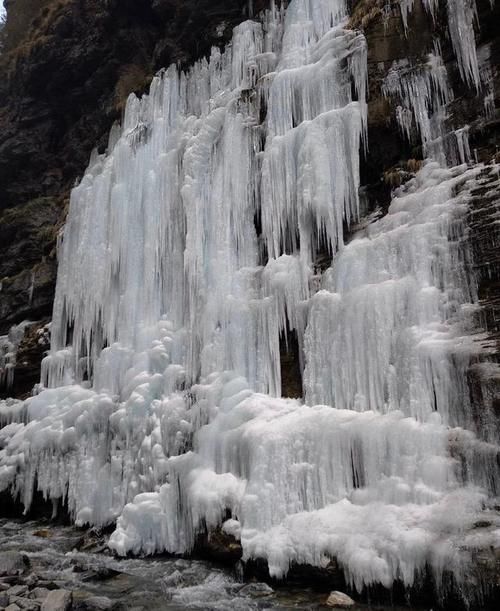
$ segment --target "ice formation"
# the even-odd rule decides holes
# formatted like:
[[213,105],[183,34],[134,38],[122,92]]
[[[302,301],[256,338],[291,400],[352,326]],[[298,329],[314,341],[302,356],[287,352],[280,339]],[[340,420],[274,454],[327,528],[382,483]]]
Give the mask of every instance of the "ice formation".
[[[232,44],[182,74],[173,66],[154,79],[148,97],[128,99],[123,126],[113,128],[106,155],[93,155],[85,176],[72,193],[68,218],[59,246],[60,260],[52,329],[52,348],[42,367],[44,390],[24,403],[1,404],[0,417],[9,424],[0,430],[0,489],[8,488],[29,507],[36,486],[48,498],[63,500],[77,523],[103,524],[118,520],[109,545],[119,553],[189,552],[201,530],[219,527],[241,539],[245,558],[266,558],[272,575],[284,576],[293,562],[322,565],[335,556],[356,589],[376,582],[389,586],[398,578],[409,586],[429,566],[439,584],[445,569],[461,582],[474,549],[496,542],[494,526],[470,532],[498,492],[495,440],[474,425],[465,389],[465,374],[482,340],[472,333],[477,294],[468,259],[465,220],[472,191],[498,169],[442,166],[439,159],[427,162],[414,179],[396,193],[386,216],[368,223],[346,245],[343,231],[359,216],[359,158],[366,141],[366,44],[362,34],[346,30],[347,3],[342,0],[292,0],[286,11],[273,6],[258,19],[235,28]],[[446,104],[450,94],[438,58],[417,82],[400,83],[402,99],[417,85],[426,91],[422,108],[407,107],[422,139],[431,141],[429,112]],[[297,334],[306,402],[281,397],[280,338],[291,330]],[[332,253],[333,265],[320,277],[316,264],[320,251]]]
[[[477,53],[474,27],[477,21],[477,13],[476,0],[446,0],[449,33],[462,79],[469,85],[473,85],[479,90],[481,82]],[[400,10],[405,30],[408,30],[408,17],[414,7],[415,0],[400,0]],[[435,18],[439,5],[439,0],[422,0],[425,8],[430,15]]]
[[382,94],[396,102],[396,118],[402,134],[410,141],[422,143],[425,156],[437,160],[443,165],[454,165],[468,163],[472,158],[468,139],[469,125],[451,131],[447,125],[448,116],[447,105],[454,100],[454,93],[448,81],[447,71],[441,57],[440,46],[436,41],[434,51],[428,55],[426,62],[414,65],[406,60],[395,61],[382,84]]
[[0,390],[3,387],[8,390],[13,384],[15,367],[17,359],[17,350],[24,337],[26,328],[33,324],[29,321],[22,321],[21,323],[12,326],[7,334],[0,337]]

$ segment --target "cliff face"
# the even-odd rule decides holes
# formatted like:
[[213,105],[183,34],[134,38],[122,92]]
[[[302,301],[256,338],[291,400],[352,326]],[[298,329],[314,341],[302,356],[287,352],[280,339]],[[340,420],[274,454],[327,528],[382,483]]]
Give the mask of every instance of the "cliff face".
[[[39,362],[45,348],[35,331],[50,320],[56,273],[55,247],[57,232],[63,222],[70,188],[84,171],[92,148],[104,149],[110,127],[120,116],[128,93],[145,91],[153,73],[175,61],[185,66],[209,52],[211,45],[226,43],[234,25],[269,4],[264,0],[47,0],[41,3],[28,0],[9,0],[0,71],[0,276],[3,280],[0,303],[0,334],[5,334],[11,326],[24,320],[39,321],[21,344],[17,360],[15,384],[8,394],[23,396],[38,379]],[[425,12],[420,0],[416,0],[405,33],[398,2],[382,0],[358,0],[353,3],[352,27],[363,29],[368,40],[369,80],[369,152],[362,164],[362,178],[371,206],[388,206],[391,187],[403,180],[409,163],[422,158],[421,147],[407,142],[400,134],[395,121],[395,109],[382,94],[382,83],[394,61],[420,62],[432,50],[435,37],[439,39],[455,93],[448,121],[460,126],[469,124],[471,147],[478,159],[487,161],[495,156],[500,127],[498,115],[483,118],[485,90],[476,91],[462,83],[445,25],[447,16],[443,7],[435,21]],[[479,277],[479,294],[482,301],[481,324],[488,329],[495,353],[500,329],[498,259],[490,224],[498,198],[490,193],[487,199],[478,193],[477,212],[471,214],[470,231]],[[491,75],[490,92],[497,103],[500,90],[500,36],[496,27],[500,16],[500,4],[491,7],[489,0],[479,0],[477,41],[480,57],[487,57]]]
[[[500,99],[500,37],[497,26],[500,21],[500,4],[493,5],[487,0],[477,0],[476,46],[481,76],[484,80],[479,89],[465,85],[460,73],[448,31],[448,16],[442,1],[435,21],[425,10],[421,0],[416,0],[405,31],[397,2],[387,3],[383,0],[362,0],[356,2],[351,26],[363,28],[368,43],[369,99],[369,152],[364,161],[362,182],[366,184],[372,207],[385,204],[389,187],[398,185],[405,176],[414,159],[423,159],[422,147],[410,143],[400,135],[396,120],[396,108],[382,95],[382,84],[394,62],[405,62],[415,65],[425,61],[427,53],[432,52],[435,40],[439,41],[454,97],[447,109],[446,129],[456,129],[466,126],[473,160],[487,163],[500,160],[498,144],[500,140],[500,115],[498,111]],[[498,431],[500,419],[500,376],[497,364],[500,358],[500,258],[497,245],[499,233],[495,220],[498,216],[500,201],[500,187],[496,183],[487,185],[475,193],[468,219],[467,233],[472,252],[472,260],[467,263],[474,269],[478,284],[479,307],[475,320],[477,330],[483,331],[484,342],[478,352],[476,362],[469,372],[469,385],[476,418],[480,428],[487,422],[486,412],[496,421],[487,423]],[[489,93],[495,109],[492,113],[485,112],[485,98]]]
[[[212,46],[226,44],[234,26],[248,16],[248,0],[47,0],[41,3],[28,0],[11,0],[6,3],[7,21],[3,34],[3,53],[0,57],[0,270],[2,282],[0,305],[0,335],[6,334],[11,326],[25,320],[38,321],[37,328],[46,324],[51,316],[56,274],[56,234],[64,220],[69,192],[76,179],[82,175],[93,148],[105,149],[110,126],[120,118],[127,96],[132,92],[143,93],[156,70],[176,61],[185,67],[208,53]],[[17,361],[14,387],[7,394],[18,396],[28,393],[39,377],[39,366],[44,347],[36,343],[20,347],[31,356]],[[263,3],[254,2],[255,11]]]

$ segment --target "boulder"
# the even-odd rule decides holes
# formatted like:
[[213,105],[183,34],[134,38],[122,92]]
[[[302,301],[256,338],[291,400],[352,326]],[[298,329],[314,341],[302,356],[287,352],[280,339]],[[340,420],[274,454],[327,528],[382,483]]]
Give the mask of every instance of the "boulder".
[[49,529],[43,528],[33,532],[33,536],[47,539],[52,537],[52,533]]
[[250,583],[242,587],[239,591],[239,595],[251,597],[261,597],[268,596],[274,593],[274,591],[268,584],[261,582],[254,583]]
[[0,592],[0,608],[3,608],[8,606],[10,601],[9,596],[6,592]]
[[110,610],[114,607],[115,603],[110,599],[104,596],[93,596],[86,599],[79,603],[78,608],[79,611],[106,611]]
[[353,607],[355,604],[354,600],[344,593],[337,591],[332,591],[327,599],[326,603],[327,607],[344,609]]
[[49,594],[50,590],[46,588],[42,587],[36,587],[30,592],[29,597],[29,598],[44,601]]
[[72,607],[72,592],[67,590],[61,589],[51,591],[43,603],[41,607],[41,611],[69,611]]
[[29,599],[15,596],[17,597],[11,597],[10,600],[11,604],[15,604],[23,611],[39,611],[40,607],[40,603],[36,601]]
[[24,585],[16,585],[8,589],[6,593],[10,596],[23,596],[28,590],[28,586]]
[[29,568],[30,564],[29,559],[24,555],[16,551],[8,551],[4,552],[0,552],[0,576],[12,576],[22,574]]

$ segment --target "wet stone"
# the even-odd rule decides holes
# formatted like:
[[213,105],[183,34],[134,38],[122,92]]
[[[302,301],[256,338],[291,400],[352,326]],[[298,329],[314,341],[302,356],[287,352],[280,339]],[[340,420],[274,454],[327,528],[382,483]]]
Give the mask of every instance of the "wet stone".
[[40,603],[36,602],[36,601],[25,598],[17,597],[11,597],[11,603],[14,603],[24,611],[38,611],[40,608]]
[[257,597],[268,596],[274,593],[274,590],[270,586],[265,583],[250,583],[246,585],[240,589],[238,594],[251,597]]
[[30,589],[34,587],[38,584],[39,579],[38,579],[37,575],[33,574],[31,574],[22,580],[23,584],[29,587]]
[[35,587],[30,593],[28,598],[42,600],[43,602],[50,592],[50,590],[46,588],[42,587]]
[[337,591],[333,591],[329,596],[326,602],[327,607],[344,609],[353,607],[355,605],[355,601],[347,595],[341,592]]
[[38,586],[48,590],[50,591],[59,589],[58,585],[52,581],[43,580],[39,580],[38,582]]
[[51,591],[43,603],[41,607],[41,611],[69,611],[72,606],[72,593],[69,591],[60,589],[62,590],[55,590]]
[[103,596],[94,596],[86,599],[79,603],[75,608],[78,611],[107,611],[113,609],[116,605],[112,600],[107,597]]
[[40,529],[34,532],[33,531],[33,536],[39,537],[42,538],[51,538],[52,536],[52,534],[50,530],[48,529]]
[[[82,582],[91,581],[101,581],[108,580],[120,575],[120,572],[106,567],[99,567],[99,568],[86,571],[84,573],[80,578]],[[75,572],[78,572],[77,567],[74,567]]]
[[0,608],[2,608],[7,607],[10,601],[9,599],[9,595],[5,592],[0,592]]
[[29,559],[25,555],[15,551],[8,551],[4,552],[0,552],[0,576],[14,576],[25,572],[29,568],[30,564]]
[[28,586],[24,585],[17,585],[8,589],[6,593],[10,596],[23,596],[28,590]]
[[175,570],[173,573],[165,577],[164,576],[163,582],[166,587],[173,587],[177,586],[182,583],[183,579],[181,572],[179,570]]

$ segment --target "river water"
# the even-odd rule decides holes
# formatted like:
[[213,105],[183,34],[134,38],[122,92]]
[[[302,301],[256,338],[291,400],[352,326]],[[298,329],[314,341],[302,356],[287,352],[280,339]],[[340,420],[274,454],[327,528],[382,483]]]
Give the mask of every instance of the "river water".
[[[0,551],[13,550],[25,553],[31,564],[30,572],[35,575],[40,585],[52,584],[60,588],[72,590],[75,604],[93,596],[106,597],[132,611],[148,610],[167,611],[190,609],[243,611],[260,609],[281,610],[293,609],[306,610],[326,608],[324,604],[328,594],[316,592],[311,589],[287,587],[275,589],[262,582],[245,582],[232,572],[204,561],[166,557],[122,559],[115,558],[107,553],[104,537],[72,527],[37,521],[21,521],[0,519]],[[360,604],[356,609],[385,609]]]

